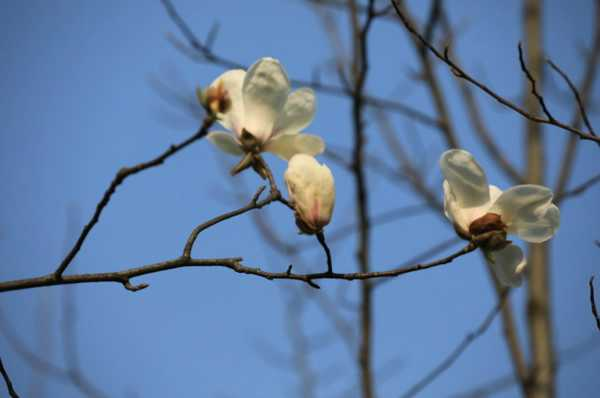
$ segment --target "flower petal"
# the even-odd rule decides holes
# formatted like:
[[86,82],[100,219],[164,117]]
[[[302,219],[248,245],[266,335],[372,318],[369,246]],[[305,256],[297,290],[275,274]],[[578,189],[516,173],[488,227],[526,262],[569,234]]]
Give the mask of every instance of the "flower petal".
[[560,211],[552,202],[553,195],[551,190],[546,187],[538,185],[526,184],[528,185],[519,185],[506,190],[496,201],[490,210],[501,215],[503,220],[508,226],[508,232],[517,235],[527,241],[537,243],[545,241],[549,239],[553,236],[560,224]]
[[458,205],[462,207],[472,207],[484,205],[490,200],[488,183],[484,172],[469,152],[458,149],[452,149],[443,153],[440,159],[440,167],[454,195]]
[[522,275],[527,263],[523,251],[517,246],[511,244],[500,250],[487,252],[485,254],[495,274],[499,280],[504,286],[517,287],[522,283]]
[[312,122],[315,113],[316,101],[314,91],[306,86],[293,92],[289,95],[276,123],[273,131],[273,135],[286,134],[296,134],[308,126]]
[[207,135],[207,138],[210,142],[223,151],[229,154],[238,156],[244,153],[240,145],[234,137],[230,133],[224,132],[212,132]]
[[208,89],[215,88],[222,84],[222,88],[226,93],[230,101],[230,106],[227,112],[221,114],[217,114],[220,124],[224,127],[236,133],[238,137],[240,136],[244,118],[244,107],[242,95],[242,87],[246,71],[240,69],[230,70],[222,74],[212,82]]
[[326,146],[320,136],[305,134],[284,134],[276,137],[268,141],[264,147],[264,150],[274,154],[285,160],[289,160],[293,155],[301,153],[313,156],[317,155],[323,152]]
[[272,58],[262,58],[252,65],[246,74],[242,88],[244,107],[244,128],[262,143],[266,142],[270,136],[281,111],[287,99],[290,87],[289,81],[285,71],[278,61]]
[[490,200],[479,206],[467,207],[462,206],[458,201],[455,194],[447,180],[444,180],[443,186],[444,190],[444,211],[447,218],[452,222],[460,227],[465,233],[469,231],[469,227],[473,221],[485,215],[488,211],[493,202],[502,192],[498,187],[491,185],[488,187]]

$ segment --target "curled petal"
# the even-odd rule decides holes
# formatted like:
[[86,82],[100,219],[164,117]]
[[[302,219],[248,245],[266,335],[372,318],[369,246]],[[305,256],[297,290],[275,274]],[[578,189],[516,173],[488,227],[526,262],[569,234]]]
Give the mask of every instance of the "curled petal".
[[264,150],[272,153],[287,161],[296,154],[305,154],[313,156],[317,155],[323,152],[325,148],[325,145],[323,141],[319,136],[307,134],[287,134],[278,136],[268,141],[264,146]]
[[296,134],[308,126],[312,122],[315,113],[316,101],[314,91],[309,88],[303,87],[293,92],[289,95],[276,123],[273,131],[273,135]]
[[217,114],[218,120],[222,126],[236,133],[239,138],[244,118],[244,106],[242,96],[242,87],[246,71],[239,69],[227,71],[221,75],[208,87],[207,92],[214,91],[223,93],[228,97],[230,106],[226,112]]
[[508,226],[508,232],[517,235],[527,241],[537,243],[545,241],[549,239],[554,235],[560,224],[560,213],[558,208],[552,202],[553,194],[549,188],[538,185],[519,185],[506,190],[495,202],[490,211],[495,212],[501,215],[503,220]]
[[244,152],[241,147],[237,140],[229,133],[225,132],[212,132],[207,135],[207,139],[213,144],[224,152],[229,154],[238,156],[243,154]]
[[485,215],[488,211],[493,202],[503,192],[497,187],[491,184],[488,188],[488,195],[490,200],[479,206],[465,207],[458,201],[455,194],[447,180],[444,180],[443,186],[444,190],[444,209],[446,217],[457,226],[461,228],[464,232],[469,231],[470,226],[473,221]]
[[522,282],[522,275],[527,263],[523,251],[517,246],[511,244],[500,250],[486,252],[486,257],[499,281],[505,286],[518,287]]
[[450,188],[454,194],[455,199],[458,205],[462,207],[473,207],[485,205],[490,200],[488,183],[484,172],[469,152],[458,149],[452,149],[443,153],[439,161],[441,169]]
[[244,128],[262,143],[266,142],[269,138],[280,113],[282,110],[287,99],[290,87],[288,78],[280,62],[272,58],[262,58],[252,65],[246,74],[242,88],[244,108]]

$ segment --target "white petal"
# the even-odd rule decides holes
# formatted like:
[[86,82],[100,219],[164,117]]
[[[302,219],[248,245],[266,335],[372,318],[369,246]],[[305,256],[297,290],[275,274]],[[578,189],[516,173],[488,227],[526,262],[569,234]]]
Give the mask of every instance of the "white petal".
[[444,180],[443,186],[444,190],[444,208],[445,214],[448,219],[462,228],[465,232],[469,232],[469,227],[473,221],[485,215],[488,211],[493,202],[502,192],[498,187],[491,185],[489,187],[489,194],[490,200],[479,206],[467,207],[463,207],[458,201],[447,180]]
[[524,270],[527,263],[523,251],[518,246],[510,244],[503,249],[495,251],[487,252],[486,255],[495,274],[501,283],[505,286],[515,287],[520,286]]
[[244,107],[244,128],[253,135],[262,143],[266,142],[270,136],[274,126],[282,110],[287,99],[290,87],[288,78],[284,70],[278,61],[272,58],[262,58],[252,65],[246,74],[242,88]]
[[560,214],[559,210],[552,202],[553,195],[551,190],[546,187],[528,184],[529,185],[519,185],[506,190],[496,201],[490,210],[501,215],[502,219],[508,226],[508,232],[512,234],[516,234],[526,241],[538,243],[548,240],[553,236],[560,224]]
[[313,156],[317,155],[323,152],[326,146],[320,136],[305,134],[295,134],[291,135],[287,134],[285,135],[277,136],[267,142],[263,149],[276,155],[285,160],[289,160],[294,154],[305,154]]
[[443,153],[440,159],[440,167],[454,194],[457,202],[461,207],[473,207],[483,205],[489,201],[489,188],[486,177],[484,172],[469,152],[457,149],[452,149]]
[[296,134],[308,126],[312,122],[315,113],[316,101],[314,91],[309,88],[303,87],[293,92],[289,95],[276,123],[273,131],[273,135],[284,134]]
[[242,95],[242,87],[246,71],[239,69],[234,70],[229,70],[218,77],[209,87],[209,89],[213,87],[216,88],[220,84],[222,84],[223,89],[227,92],[231,105],[228,111],[222,114],[218,114],[220,124],[224,127],[236,133],[238,137],[241,133],[241,128],[243,127],[244,113],[244,107]]
[[240,145],[237,141],[230,133],[224,132],[212,132],[207,135],[207,139],[213,144],[223,151],[229,154],[241,156],[244,152]]

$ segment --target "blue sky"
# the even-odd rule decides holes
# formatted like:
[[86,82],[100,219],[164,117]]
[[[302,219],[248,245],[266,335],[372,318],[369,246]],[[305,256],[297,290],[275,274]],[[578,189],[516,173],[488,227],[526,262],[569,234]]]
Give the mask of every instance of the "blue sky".
[[[0,217],[1,280],[36,276],[54,269],[119,168],[146,160],[195,132],[197,121],[162,100],[151,83],[160,80],[191,96],[196,86],[209,84],[223,69],[192,62],[172,47],[165,37],[177,31],[159,2],[7,1],[0,16],[0,118],[0,175],[2,179]],[[299,346],[298,330],[320,348],[304,352],[313,373],[322,375],[317,396],[350,396],[358,380],[353,356],[322,310],[324,296],[335,304],[341,294],[354,301],[359,285],[325,281],[318,293],[288,281],[271,282],[218,269],[172,271],[137,279],[151,287],[134,294],[117,285],[81,285],[0,294],[2,318],[34,352],[60,366],[65,364],[61,329],[66,291],[76,307],[75,333],[81,366],[87,376],[110,397],[268,397],[299,396],[301,380],[292,365]],[[226,172],[236,159],[222,155],[207,142],[198,142],[158,168],[130,178],[120,187],[69,272],[96,272],[122,269],[178,256],[189,231],[202,221],[238,206],[240,190],[247,198],[262,181],[249,172],[231,179]],[[478,253],[444,267],[399,278],[380,286],[375,293],[375,367],[382,370],[376,386],[381,397],[398,396],[453,349],[482,320],[494,304],[494,294]],[[214,50],[246,65],[265,55],[280,59],[291,77],[310,79],[313,69],[331,59],[333,54],[316,14],[300,1],[275,0],[199,2],[181,0],[174,2],[198,35],[205,37],[214,21],[221,24]],[[561,349],[589,339],[595,333],[589,309],[587,278],[598,271],[598,249],[592,241],[600,238],[597,207],[600,191],[599,185],[562,206],[562,227],[551,245],[555,343]],[[461,36],[456,48],[465,67],[508,97],[517,100],[522,90],[515,44],[521,39],[519,2],[483,2],[462,0],[447,8],[453,21],[460,25]],[[298,269],[317,270],[325,266],[323,255],[314,239],[297,235],[291,214],[276,204],[260,213],[286,242],[310,246],[298,259],[282,256],[265,244],[250,215],[222,224],[202,234],[194,252],[199,257],[242,256],[247,264],[282,271],[292,261]],[[372,30],[370,94],[392,98],[434,114],[425,89],[410,75],[418,65],[406,34],[398,25],[380,21]],[[545,2],[544,29],[547,55],[578,81],[584,66],[579,53],[592,39],[592,0],[569,4],[556,0]],[[373,234],[372,264],[376,270],[391,267],[452,236],[452,230],[441,216],[428,213],[375,227]],[[449,396],[511,371],[499,320],[442,376],[421,396]],[[0,354],[22,396],[82,396],[77,389],[36,372],[16,353],[4,336],[0,336]],[[349,101],[318,93],[318,112],[308,131],[322,136],[330,147],[348,149],[352,145]],[[433,186],[442,180],[436,162],[445,145],[437,132],[395,115],[392,120],[404,143],[413,149]],[[600,367],[599,338],[590,342],[588,353],[560,368],[558,386],[560,396],[591,396],[600,386],[595,370]],[[491,182],[505,189],[508,184],[471,132],[453,81],[444,66],[438,66],[462,143],[482,164]],[[522,165],[523,120],[479,95],[494,136],[516,164]],[[422,202],[403,183],[392,184],[375,172],[368,173],[372,214]],[[354,221],[353,181],[341,167],[332,164],[339,196],[330,231]],[[597,146],[583,142],[573,176],[573,186],[600,172]],[[355,236],[332,244],[336,270],[354,270]],[[548,177],[554,182],[566,133],[548,128]],[[394,164],[369,115],[367,152]],[[511,295],[524,343],[525,290],[522,286]],[[548,100],[558,116],[569,120],[572,105],[553,94]],[[352,309],[336,304],[336,310],[354,328],[357,324]],[[267,157],[282,187],[283,161]],[[428,11],[422,2],[410,3],[420,18]],[[322,78],[336,84],[335,77],[323,72]],[[566,92],[560,81],[553,76],[553,85]],[[517,396],[516,388],[497,396]],[[591,119],[597,126],[600,120],[594,112]],[[304,297],[299,311],[296,296]],[[336,14],[341,27],[347,20]]]

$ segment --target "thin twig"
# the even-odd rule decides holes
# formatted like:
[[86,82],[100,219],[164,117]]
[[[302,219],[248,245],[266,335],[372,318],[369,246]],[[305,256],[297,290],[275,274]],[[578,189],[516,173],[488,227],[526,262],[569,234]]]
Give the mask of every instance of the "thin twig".
[[[490,130],[484,121],[484,118],[472,88],[467,82],[462,79],[455,79],[459,86],[467,113],[474,132],[476,133],[483,143],[485,148],[501,169],[515,183],[524,184],[525,180],[521,174],[512,164],[502,152],[502,151],[496,143]],[[454,31],[445,12],[444,8],[440,6],[441,19],[447,36],[447,42],[454,42]],[[456,53],[454,56],[456,60]]]
[[[600,60],[600,1],[595,1],[595,10],[594,25],[595,29],[594,38],[592,44],[585,61],[585,67],[578,91],[582,102],[585,106],[589,101],[597,73],[599,69],[597,64]],[[575,136],[571,134],[567,142],[559,163],[560,169],[554,190],[557,196],[561,196],[570,181],[575,162],[579,139]],[[576,127],[581,126],[581,113],[578,106],[573,112],[570,124]]]
[[581,96],[578,90],[574,84],[565,72],[560,69],[555,63],[548,59],[547,62],[551,67],[554,70],[563,78],[569,87],[575,98],[582,119],[587,127],[589,131],[592,135],[597,136],[590,122]]
[[[247,69],[248,66],[216,54],[208,47],[194,34],[189,26],[177,11],[170,0],[161,0],[169,16],[183,35],[191,48],[187,48],[185,44],[177,42],[172,37],[171,40],[175,47],[181,50],[185,55],[190,56],[195,60],[207,62],[228,69]],[[428,115],[417,109],[396,101],[367,95],[363,95],[365,104],[377,108],[385,108],[389,110],[406,116],[425,125],[436,128],[440,128],[440,121],[436,118]],[[343,87],[335,85],[323,83],[318,81],[311,81],[299,79],[290,79],[291,83],[296,86],[306,86],[322,93],[344,98],[352,98],[352,92]]]
[[593,284],[594,276],[592,276],[589,281],[590,299],[591,306],[591,310],[592,314],[595,319],[597,328],[600,332],[600,318],[598,314],[598,312],[595,301],[594,286]]
[[509,290],[505,289],[499,298],[498,302],[485,318],[483,322],[473,332],[469,333],[445,359],[421,380],[410,388],[407,392],[402,395],[403,398],[413,397],[438,377],[452,365],[469,346],[471,344],[487,330],[502,307],[509,292]]
[[54,273],[56,278],[60,279],[66,269],[75,257],[81,248],[87,236],[99,220],[101,213],[108,204],[119,185],[128,177],[148,169],[161,165],[165,160],[196,141],[204,137],[215,120],[212,116],[207,116],[198,131],[193,135],[179,144],[172,145],[159,156],[151,160],[129,167],[125,167],[119,170],[112,181],[98,204],[94,213],[90,221],[86,224],[73,247],[58,267]]
[[486,85],[480,82],[463,70],[460,66],[450,59],[448,52],[448,48],[445,49],[443,54],[439,51],[419,33],[415,29],[399,7],[397,0],[390,0],[394,6],[397,14],[407,30],[411,33],[440,60],[450,67],[453,74],[457,77],[465,80],[474,85],[498,102],[521,115],[531,121],[554,126],[577,135],[581,139],[595,142],[600,145],[600,137],[585,132],[577,128],[568,125],[553,118],[548,117],[548,113],[546,114],[547,118],[536,116],[496,93]]
[[518,57],[521,69],[530,83],[531,93],[536,99],[545,115],[547,116],[548,120],[553,122],[557,120],[552,116],[552,115],[547,107],[544,97],[541,95],[537,89],[537,82],[529,70],[526,63],[524,59],[523,51],[521,41],[518,44]]
[[555,203],[559,203],[565,199],[568,198],[580,195],[593,186],[599,182],[600,182],[600,172],[575,187],[567,191],[564,191],[560,196],[558,195],[556,196]]
[[[440,121],[440,128],[442,132],[448,148],[459,148],[460,146],[457,136],[452,123],[448,105],[443,91],[431,61],[423,42],[414,36],[412,42],[419,58],[421,66],[422,76],[428,88],[434,105]],[[430,15],[426,24],[425,31],[425,41],[429,41],[428,36],[433,34],[433,29],[439,20],[440,12],[440,0],[434,0],[431,6]],[[406,7],[403,14],[407,19],[411,25],[415,25],[408,13]]]
[[19,397],[14,388],[11,380],[8,373],[4,367],[1,357],[0,359],[0,373],[2,376],[4,380],[9,394],[11,398],[19,398]]
[[323,248],[326,254],[327,262],[327,272],[332,273],[333,273],[332,258],[332,256],[329,248],[326,242],[324,232],[322,231],[316,234],[316,236],[318,241]]
[[[506,374],[463,392],[451,395],[451,398],[479,398],[488,397],[505,390],[514,385],[518,381],[513,374]],[[557,360],[555,364],[557,370],[563,369],[567,365],[580,358],[591,353],[600,347],[597,343],[597,335],[595,332],[587,338],[570,346],[560,350]]]

